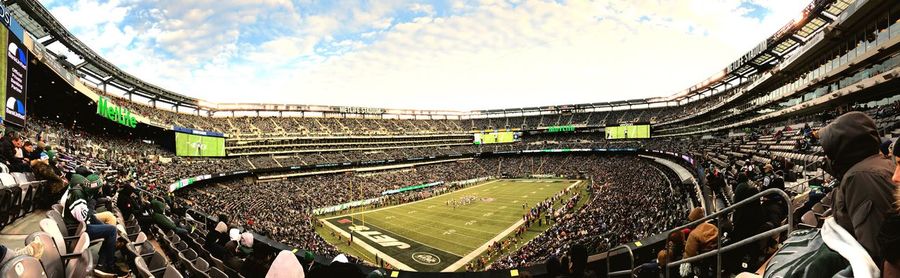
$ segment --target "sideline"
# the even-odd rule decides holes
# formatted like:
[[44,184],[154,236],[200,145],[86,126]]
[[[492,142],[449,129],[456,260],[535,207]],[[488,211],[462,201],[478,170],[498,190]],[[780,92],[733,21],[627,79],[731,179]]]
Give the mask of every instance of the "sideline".
[[341,217],[353,216],[356,215],[373,212],[384,210],[386,209],[397,208],[421,202],[452,193],[460,192],[490,184],[501,181],[501,179],[491,181],[487,182],[477,185],[458,190],[457,191],[447,192],[443,194],[432,196],[428,198],[412,202],[391,206],[384,207],[372,210],[368,210],[364,211],[341,215],[324,218],[319,219],[322,220],[328,220]]

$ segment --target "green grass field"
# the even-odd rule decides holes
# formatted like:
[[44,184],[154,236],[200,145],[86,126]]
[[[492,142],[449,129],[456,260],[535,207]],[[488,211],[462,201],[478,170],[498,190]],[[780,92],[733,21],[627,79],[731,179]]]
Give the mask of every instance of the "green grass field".
[[[374,253],[398,269],[421,271],[454,271],[463,267],[469,261],[482,253],[489,243],[503,238],[517,227],[524,213],[536,204],[578,182],[574,180],[500,180],[489,182],[413,203],[330,217],[321,218],[327,228],[319,229],[319,233],[343,251],[373,261]],[[458,201],[466,197],[474,199],[471,204],[452,207],[446,203],[452,200]],[[345,241],[339,241],[332,236],[330,228],[342,234]],[[347,245],[346,238],[352,234],[355,240],[352,245]]]

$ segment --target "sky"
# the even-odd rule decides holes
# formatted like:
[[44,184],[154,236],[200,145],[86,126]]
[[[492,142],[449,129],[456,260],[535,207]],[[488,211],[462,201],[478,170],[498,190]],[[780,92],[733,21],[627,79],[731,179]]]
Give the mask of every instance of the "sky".
[[[470,110],[589,103],[673,95],[714,75],[800,14],[810,0],[556,0],[443,0],[439,1],[273,0],[40,0],[56,18],[79,39],[114,64],[137,77],[177,93],[217,103],[282,103],[416,109]],[[57,42],[48,48],[60,54],[66,50]]]

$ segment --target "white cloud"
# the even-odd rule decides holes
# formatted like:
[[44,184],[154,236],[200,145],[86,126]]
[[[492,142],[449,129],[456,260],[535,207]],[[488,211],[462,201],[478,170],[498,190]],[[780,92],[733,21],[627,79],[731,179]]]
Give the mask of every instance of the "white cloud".
[[[375,1],[364,8],[351,2],[336,2],[334,9],[314,14],[299,14],[292,11],[304,9],[289,2],[272,1],[250,5],[243,1],[194,2],[189,4],[177,1],[158,6],[158,11],[144,10],[141,14],[156,21],[120,27],[129,10],[113,0],[107,9],[126,9],[108,18],[81,19],[87,13],[102,6],[80,1],[72,8],[59,8],[52,11],[69,28],[106,57],[135,75],[173,90],[215,102],[268,102],[434,109],[476,109],[594,102],[670,95],[698,83],[721,69],[799,14],[808,1],[786,0],[752,0],[772,12],[762,20],[747,16],[741,0],[703,0],[569,1],[560,3],[530,0],[516,1],[453,1],[449,4],[451,16],[437,18],[434,5],[404,1]],[[397,18],[395,11],[412,11],[420,17],[405,20]],[[243,41],[243,36],[261,36],[259,41]],[[248,30],[240,26],[258,26]]]

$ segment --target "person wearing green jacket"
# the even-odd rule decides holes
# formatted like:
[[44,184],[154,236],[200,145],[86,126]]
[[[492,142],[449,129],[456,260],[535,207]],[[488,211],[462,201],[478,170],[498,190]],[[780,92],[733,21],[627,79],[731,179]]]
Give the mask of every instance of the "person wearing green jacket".
[[171,230],[178,234],[182,236],[186,236],[188,232],[186,229],[179,226],[172,220],[164,214],[166,210],[166,204],[161,201],[157,199],[151,200],[151,206],[153,209],[152,220],[153,218],[154,223],[164,230]]
[[90,181],[80,174],[73,174],[70,180],[70,187],[67,193],[64,207],[66,211],[64,215],[64,221],[68,226],[72,226],[84,223],[86,228],[86,232],[91,239],[104,239],[99,252],[98,264],[95,270],[103,275],[122,275],[126,274],[115,265],[116,259],[115,255],[117,238],[118,234],[115,226],[103,223],[96,215],[94,210],[99,189],[99,183]]

